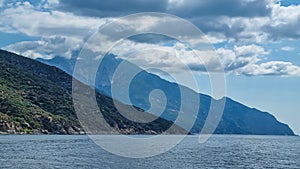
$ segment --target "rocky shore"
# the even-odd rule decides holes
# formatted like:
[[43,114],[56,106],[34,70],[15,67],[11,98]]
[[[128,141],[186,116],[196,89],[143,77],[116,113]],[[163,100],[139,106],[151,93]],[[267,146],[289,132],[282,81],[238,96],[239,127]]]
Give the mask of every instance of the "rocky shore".
[[33,125],[26,122],[16,122],[12,121],[7,118],[6,119],[0,118],[0,134],[85,134],[82,128],[81,128],[77,126],[68,124],[68,122],[61,123],[55,120],[54,121],[52,117],[39,116],[34,117],[39,121],[40,121],[40,126],[42,126],[38,128],[34,128]]

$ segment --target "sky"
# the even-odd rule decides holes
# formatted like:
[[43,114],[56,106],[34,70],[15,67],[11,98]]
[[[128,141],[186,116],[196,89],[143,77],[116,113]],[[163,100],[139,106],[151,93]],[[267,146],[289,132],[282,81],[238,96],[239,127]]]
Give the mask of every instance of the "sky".
[[[158,12],[170,14],[187,20],[201,30],[215,50],[197,50],[202,43],[201,38],[190,36],[185,36],[190,40],[195,51],[203,57],[201,63],[196,60],[187,46],[173,39],[152,35],[131,37],[124,40],[113,48],[112,53],[128,56],[135,50],[146,51],[138,56],[131,56],[129,61],[134,61],[140,65],[147,65],[180,74],[184,77],[183,69],[172,55],[173,50],[179,53],[181,61],[189,66],[190,70],[199,75],[199,92],[210,94],[211,90],[208,76],[205,73],[204,64],[212,70],[218,70],[217,60],[221,61],[226,78],[227,95],[233,99],[251,107],[257,108],[275,115],[277,119],[289,125],[296,133],[300,135],[300,112],[298,106],[300,99],[300,44],[300,0],[294,0],[194,0],[132,0],[128,1],[118,0],[103,1],[95,0],[52,0],[30,1],[0,0],[0,48],[20,54],[33,59],[39,58],[50,59],[57,56],[70,58],[81,49],[89,37],[96,31],[104,25],[126,15],[143,12]],[[150,28],[160,27],[161,20],[169,18],[148,17],[141,19],[136,19],[134,24],[126,26],[139,30],[146,31]],[[107,46],[102,48],[106,48],[114,41],[106,37]],[[177,25],[168,20],[169,25]],[[169,30],[168,26],[160,29]],[[210,53],[215,53],[217,57]]]

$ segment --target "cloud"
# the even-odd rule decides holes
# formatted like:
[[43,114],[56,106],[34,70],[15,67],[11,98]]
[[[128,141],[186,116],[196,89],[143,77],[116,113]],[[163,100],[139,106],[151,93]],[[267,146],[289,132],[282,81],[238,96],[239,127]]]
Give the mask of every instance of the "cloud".
[[230,41],[238,42],[259,43],[265,43],[271,41],[279,41],[282,39],[300,39],[300,29],[299,31],[300,23],[299,17],[300,15],[300,5],[283,6],[273,1],[267,1],[266,7],[271,11],[265,15],[255,16],[251,17],[241,16],[230,16],[226,15],[206,16],[202,16],[187,18],[207,34],[208,32],[223,34]]
[[[215,51],[209,50],[189,50],[184,44],[176,43],[172,46],[161,46],[156,44],[142,43],[127,40],[115,46],[111,52],[121,58],[129,61],[145,69],[155,68],[170,73],[179,73],[187,70],[188,67],[191,71],[204,72],[209,71],[211,72],[224,70],[226,73],[230,74],[252,76],[300,76],[300,67],[293,64],[291,62],[275,61],[262,62],[264,57],[270,54],[270,52],[265,50],[263,47],[252,44],[252,45],[235,46],[233,49],[220,48]],[[219,64],[221,61],[222,65]]]
[[[235,15],[237,16],[223,15],[222,14],[216,15],[195,15],[192,17],[185,17],[198,27],[206,34],[210,34],[212,35],[216,34],[225,36],[227,40],[234,42],[261,43],[259,44],[265,43],[271,41],[279,41],[282,39],[300,39],[300,30],[299,32],[300,22],[299,18],[300,12],[300,5],[288,6],[282,6],[279,4],[272,1],[266,1],[268,2],[265,6],[271,11],[265,15],[251,16],[243,16]],[[213,6],[217,8],[217,5]],[[214,11],[219,11],[217,10],[211,10]]]
[[58,6],[57,4],[57,9],[64,11],[72,12],[78,15],[88,16],[107,17],[114,17],[119,16],[126,15],[139,12],[161,12],[165,11],[167,6],[168,2],[167,0],[129,0],[131,1],[115,0],[106,1],[92,0],[87,1],[81,0],[60,0],[60,2]]
[[76,36],[81,38],[94,32],[99,26],[103,25],[106,21],[105,19],[89,18],[85,17],[75,16],[74,14],[57,11],[44,11],[39,9],[28,2],[24,2],[22,3],[18,3],[13,6],[0,12],[1,21],[0,19],[0,26],[2,31],[8,30],[11,32],[16,32],[23,33],[29,36],[51,36],[55,35],[68,36]]
[[217,0],[204,1],[194,0],[186,0],[184,1],[180,0],[171,0],[169,4],[168,8],[166,12],[174,14],[182,17],[189,18],[200,16],[214,16],[245,17],[249,17],[266,16],[271,12],[267,5],[268,2],[264,0],[222,0],[223,1]]
[[153,68],[173,73],[178,73],[189,70],[194,71],[218,71],[222,68],[220,64],[218,64],[218,58],[216,54],[213,50],[192,50],[188,49],[186,45],[178,42],[175,43],[171,46],[162,46],[157,44],[145,43],[138,43],[134,41],[124,40],[122,43],[115,45],[113,49],[110,52],[125,60],[129,61],[145,69],[153,69]]
[[80,49],[81,45],[78,45],[82,43],[83,42],[76,42],[76,39],[72,39],[60,36],[51,36],[53,37],[42,38],[41,40],[37,41],[25,41],[17,43],[7,46],[2,49],[6,50],[11,51],[16,53],[33,59],[40,58],[50,59],[57,56],[61,56],[69,58],[73,57],[72,56],[72,52],[73,52]]
[[[259,45],[270,40],[278,41],[282,38],[297,38],[299,34],[299,26],[300,6],[281,6],[272,1],[244,0],[225,0],[221,2],[215,0],[207,2],[192,0],[188,1],[180,0],[136,2],[130,1],[127,9],[122,5],[123,1],[114,0],[109,2],[91,0],[91,1],[48,0],[41,2],[35,6],[28,2],[18,2],[12,3],[6,8],[0,11],[0,31],[8,33],[22,33],[34,37],[40,37],[41,40],[21,42],[9,45],[5,49],[33,58],[52,58],[56,56],[72,57],[73,52],[80,49],[86,41],[88,37],[106,23],[116,19],[114,16],[135,12],[150,11],[163,11],[183,16],[191,21],[203,31],[208,39],[213,43],[230,42],[242,42],[243,45],[233,45],[229,48],[219,47],[215,52],[211,49],[198,49],[197,46],[207,44],[204,37],[195,37],[193,32],[184,32],[177,21],[170,19],[170,17],[148,16],[140,18],[134,18],[129,21],[124,20],[118,28],[122,31],[135,31],[146,32],[150,30],[158,30],[167,33],[172,33],[176,32],[181,40],[188,40],[196,50],[192,51],[183,44],[179,43],[174,39],[165,36],[149,35],[137,35],[124,40],[120,45],[114,48],[112,52],[137,64],[142,67],[154,67],[177,73],[186,69],[185,64],[193,71],[220,71],[223,65],[225,72],[232,74],[240,74],[249,76],[260,75],[291,75],[298,76],[299,67],[289,62],[273,61],[264,62],[271,53]],[[117,42],[122,40],[114,37],[117,30],[108,30],[100,38],[102,42],[96,42],[88,47],[97,48],[98,52],[105,52]],[[292,50],[284,46],[281,50]],[[100,19],[94,16],[103,16]],[[221,66],[218,60],[220,58]]]
[[251,76],[272,76],[270,75],[277,76],[300,76],[300,67],[295,65],[291,62],[275,61],[261,62],[265,56],[270,54],[270,52],[265,50],[263,47],[255,45],[246,45],[242,46],[235,46],[232,50],[228,49],[220,48],[216,50],[224,66],[225,71],[230,74],[242,75]]
[[[224,39],[237,42],[263,43],[269,40],[279,40],[282,38],[300,38],[299,28],[300,25],[298,17],[300,13],[300,5],[288,6],[282,6],[274,0],[213,0],[209,1],[187,0],[168,0],[141,1],[135,0],[124,3],[122,0],[115,0],[108,2],[93,0],[88,1],[88,2],[80,0],[60,0],[55,9],[63,11],[71,12],[77,15],[82,16],[112,17],[121,16],[138,12],[162,12],[172,14],[189,20],[202,30],[205,34],[209,34],[214,43],[224,42]],[[221,41],[215,39],[223,37]]]
[[[214,0],[210,1],[186,0],[165,0],[157,2],[156,0],[152,1],[139,1],[135,0],[124,3],[123,1],[115,0],[108,2],[93,0],[88,1],[76,0],[49,0],[37,6],[34,6],[28,2],[19,2],[6,9],[0,13],[0,31],[10,32],[20,32],[32,36],[50,36],[54,35],[69,36],[88,36],[100,26],[112,20],[116,15],[123,16],[130,13],[151,11],[164,12],[181,16],[189,20],[208,36],[213,43],[219,43],[227,41],[231,42],[264,43],[271,40],[278,41],[284,38],[296,39],[300,37],[299,29],[300,25],[299,14],[300,16],[300,5],[288,6],[283,6],[271,0],[226,0],[222,1]],[[147,24],[149,18],[143,22],[141,20],[137,21],[135,25],[155,25],[152,23]],[[100,18],[94,16],[102,16]]]
[[[263,47],[252,44],[252,45],[236,46],[234,46],[234,50],[236,55],[239,57],[246,57],[244,58],[249,57],[255,58],[257,59],[258,57],[263,56],[268,54],[270,53],[263,48]],[[258,60],[254,60],[256,61]]]
[[273,75],[280,76],[300,76],[300,67],[297,66],[292,64],[291,62],[275,61],[265,62],[267,63],[256,64],[252,65],[239,70],[238,71],[237,73],[240,74],[248,76],[259,76],[257,75],[266,76],[275,76]]
[[263,47],[252,44],[253,45],[234,46],[234,48],[232,49],[218,48],[216,51],[223,65],[226,72],[232,72],[240,68],[253,64],[255,64],[261,60],[264,56],[269,54],[270,53],[263,48]]
[[281,4],[274,4],[272,7],[272,13],[270,17],[271,18],[270,23],[264,26],[263,29],[265,31],[270,31],[271,33],[268,37],[273,40],[277,40],[283,38],[299,39],[300,37],[300,29],[299,31],[300,23],[300,18],[299,20],[300,12],[300,5],[282,6],[279,5]]
[[4,6],[5,2],[5,0],[0,0],[0,8]]
[[34,6],[28,2],[19,2],[12,4],[7,8],[0,12],[0,31],[8,33],[21,33],[31,37],[40,37],[40,40],[36,41],[29,41],[19,42],[15,44],[12,44],[3,48],[31,58],[51,58],[56,56],[71,57],[72,52],[80,48],[84,43],[87,38],[109,19],[93,18],[73,15],[75,14],[49,10],[47,9],[56,4],[55,0],[47,1],[42,8],[40,5]]
[[[80,0],[60,0],[59,3],[55,9],[70,12],[80,16],[105,17],[111,17],[122,16],[139,12],[160,12],[172,14],[189,20],[198,27],[206,34],[208,34],[213,43],[218,43],[223,42],[227,39],[231,39],[239,41],[241,37],[243,40],[248,39],[250,35],[246,33],[249,26],[252,22],[246,19],[269,17],[272,11],[269,0],[221,0],[223,1],[215,0],[208,1],[188,0],[163,0],[145,1],[133,0],[125,3],[123,0],[115,0],[108,2],[93,0],[88,1],[88,2]],[[257,34],[250,32],[252,37],[257,37]],[[230,19],[239,18],[235,23]],[[261,19],[257,19],[257,23],[261,23]],[[221,40],[217,39],[221,37],[223,38]],[[243,24],[248,21],[247,25]]]
[[294,48],[287,46],[285,46],[281,48],[281,50],[286,51],[293,51],[294,49]]
[[107,1],[91,0],[87,2],[82,0],[61,0],[57,8],[65,11],[72,12],[79,15],[104,17],[107,16],[118,16],[130,14],[140,12],[163,12],[173,14],[182,17],[210,16],[217,16],[221,15],[233,17],[234,16],[250,17],[259,16],[265,16],[269,14],[270,10],[267,5],[268,1],[264,0],[221,0],[223,1],[215,0],[206,1],[192,0],[154,0],[150,1],[146,0],[132,0],[124,2],[123,0],[112,0],[108,2]]
[[159,44],[139,43],[134,41],[126,40],[121,43],[116,45],[115,45],[111,52],[121,58],[127,60],[140,66],[146,69],[152,68],[156,68],[161,69],[167,71],[175,72],[179,72],[184,71],[187,67],[193,71],[198,71],[202,72],[211,71],[221,71],[223,70],[228,73],[236,73],[240,69],[248,66],[253,64],[257,64],[264,56],[270,54],[263,47],[255,45],[236,46],[232,49],[219,48],[215,51],[212,49],[196,49],[191,50],[184,44],[177,42],[170,46],[162,46]]
[[175,41],[176,41],[176,40],[170,37],[163,35],[154,34],[150,33],[145,33],[147,34],[140,34],[129,37],[128,39],[135,42],[140,43],[148,43],[157,44],[166,42]]

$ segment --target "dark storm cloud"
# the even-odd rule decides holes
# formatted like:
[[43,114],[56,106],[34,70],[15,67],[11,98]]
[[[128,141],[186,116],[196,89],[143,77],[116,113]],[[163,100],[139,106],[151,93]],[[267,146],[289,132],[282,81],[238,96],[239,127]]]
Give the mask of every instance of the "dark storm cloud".
[[267,6],[267,2],[264,0],[200,0],[189,0],[174,2],[170,2],[167,0],[112,0],[108,1],[96,0],[60,0],[60,4],[58,5],[58,9],[67,11],[72,12],[78,15],[96,16],[105,17],[109,17],[120,16],[133,13],[140,12],[163,12],[173,14],[182,17],[190,18],[202,16],[239,16],[244,17],[265,16],[269,14],[270,10]]

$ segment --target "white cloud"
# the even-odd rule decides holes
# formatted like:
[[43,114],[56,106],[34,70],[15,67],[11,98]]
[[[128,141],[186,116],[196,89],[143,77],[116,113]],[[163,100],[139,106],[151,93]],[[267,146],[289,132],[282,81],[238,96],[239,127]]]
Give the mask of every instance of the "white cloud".
[[[86,40],[87,37],[96,31],[99,27],[108,22],[116,18],[98,18],[82,16],[78,16],[71,13],[64,12],[53,10],[41,10],[27,2],[19,2],[0,12],[0,31],[12,33],[12,32],[25,34],[29,36],[42,37],[46,37],[60,36],[70,40],[75,40],[75,42]],[[177,34],[177,37],[184,40],[187,39],[194,45],[204,42],[203,37],[195,36],[193,32],[183,31],[180,28],[176,29],[178,24],[181,25],[187,22],[183,20],[179,20],[183,23],[179,23],[173,19],[167,16],[166,17],[154,16],[147,16],[140,18],[132,18],[134,22],[123,20],[119,23],[120,27],[116,26],[112,32],[107,31],[108,35],[103,35],[104,37],[96,40],[106,40],[101,45],[95,44],[97,48],[101,47],[101,52],[105,52],[115,41],[113,33],[118,32],[118,29],[124,29],[131,31],[146,32],[150,30],[155,30],[165,32],[163,33]],[[29,42],[25,42],[9,46],[10,49],[20,49],[20,46],[30,46]],[[58,3],[54,1],[46,3],[45,7]],[[166,25],[167,25],[175,29],[169,29]],[[40,44],[42,42],[31,42]],[[69,46],[69,48],[73,48],[73,46]],[[21,54],[25,52],[17,52]],[[31,52],[30,56],[34,56]]]
[[265,51],[265,49],[263,47],[252,44],[252,45],[236,46],[235,45],[234,50],[237,56],[242,57],[254,57],[258,58],[257,57],[269,54],[269,52]]
[[300,23],[299,17],[300,15],[300,5],[281,6],[278,4],[274,4],[272,7],[272,12],[271,17],[270,15],[271,20],[269,24],[265,26],[265,30],[271,31],[270,38],[274,40],[279,40],[283,38],[295,39],[299,39],[300,37],[300,29],[299,31]]
[[[51,58],[55,56],[71,57],[72,50],[76,50],[82,46],[86,38],[97,30],[99,26],[103,25],[108,19],[93,18],[89,17],[75,16],[74,14],[57,11],[45,11],[41,10],[27,2],[17,2],[9,7],[0,12],[0,31],[8,33],[21,33],[35,37],[41,37],[41,40],[20,42],[4,47],[4,49],[32,58]],[[48,1],[44,4],[47,7],[55,5],[56,1]],[[61,40],[59,44],[59,40]]]
[[255,45],[247,45],[245,46],[235,46],[233,50],[221,48],[217,49],[217,52],[222,62],[227,73],[240,75],[253,76],[278,75],[276,76],[300,76],[300,67],[295,65],[291,62],[275,61],[262,62],[262,58],[266,55],[270,55],[270,52],[265,50],[263,47]]
[[105,20],[98,19],[94,18],[89,18],[77,16],[69,13],[65,13],[57,11],[53,11],[49,12],[41,11],[36,10],[30,3],[25,2],[15,7],[8,8],[1,12],[0,15],[1,18],[0,23],[2,30],[5,28],[31,36],[50,36],[54,35],[83,37],[96,30],[100,25],[104,24]]
[[243,68],[237,71],[238,74],[241,74],[249,76],[266,75],[271,75],[290,76],[300,76],[300,67],[297,66],[292,64],[291,62],[275,61],[271,61],[269,62],[258,64],[254,64]]
[[52,8],[56,7],[59,3],[59,0],[45,0],[46,2],[44,6],[46,8]]
[[[127,40],[115,46],[111,52],[126,60],[136,64],[144,69],[157,68],[164,71],[173,73],[186,71],[187,66],[193,71],[197,71],[204,72],[208,70],[211,71],[220,71],[223,67],[226,73],[250,76],[264,76],[268,75],[287,76],[300,76],[300,67],[297,66],[289,62],[277,61],[270,61],[263,63],[261,62],[265,56],[270,54],[270,52],[265,50],[263,47],[252,44],[253,45],[236,46],[232,49],[219,48],[215,51],[209,50],[193,50],[195,51],[188,50],[184,44],[178,43],[174,44],[174,46],[162,46],[155,44],[137,43]],[[219,63],[219,60],[222,64],[222,67]]]
[[[300,24],[299,20],[300,10],[300,5],[282,6],[274,1],[266,1],[269,3],[245,0],[241,2],[232,0],[230,1],[236,5],[241,4],[242,8],[246,5],[254,4],[258,5],[263,9],[268,10],[260,15],[254,15],[253,17],[241,16],[237,13],[232,16],[228,15],[223,15],[216,13],[211,16],[201,15],[190,16],[189,19],[207,34],[210,40],[214,43],[219,43],[227,40],[236,41],[263,43],[269,40],[277,40],[283,38],[300,38],[300,32],[299,28]],[[51,34],[55,31],[61,35],[66,36],[67,34],[71,34],[81,36],[87,32],[97,29],[97,27],[105,22],[105,19],[76,15],[53,8],[60,5],[59,0],[47,0],[43,7],[51,9],[48,13],[33,6],[28,2],[20,2],[13,5],[9,8],[0,13],[0,30],[5,31],[16,31],[24,33],[31,36],[38,36],[42,34],[44,36]],[[136,22],[136,25],[128,25],[136,29],[146,29],[149,27],[154,26],[157,21],[154,17],[150,18],[143,18]],[[202,3],[195,1],[188,2],[182,1],[169,1],[169,3],[183,9],[188,6],[191,5],[190,7],[200,6],[217,3],[217,1],[206,3]],[[197,16],[200,20],[196,20]],[[254,14],[251,11],[246,11]],[[263,7],[262,5],[268,5]]]
[[[213,43],[219,43],[229,41],[241,41],[245,44],[253,44],[251,45],[236,45],[232,49],[226,48],[219,48],[215,51],[208,49],[196,50],[192,51],[186,48],[183,44],[177,43],[173,46],[163,46],[159,43],[155,44],[139,43],[128,40],[124,40],[119,46],[115,46],[112,52],[135,63],[144,68],[150,67],[154,67],[173,72],[185,70],[184,64],[189,66],[193,71],[205,71],[205,68],[215,71],[219,71],[221,67],[218,60],[219,58],[226,72],[235,74],[254,75],[299,75],[299,67],[289,62],[270,61],[262,64],[263,58],[271,53],[262,47],[253,43],[259,44],[271,40],[277,40],[284,37],[291,37],[295,38],[300,37],[299,27],[300,5],[285,7],[270,2],[269,7],[271,11],[269,16],[261,15],[253,17],[243,17],[238,15],[233,17],[225,16],[212,16],[203,21],[198,23],[207,26],[206,37]],[[33,58],[43,57],[44,58],[51,58],[57,56],[71,57],[73,51],[79,49],[84,43],[87,37],[93,33],[102,25],[116,18],[99,18],[76,15],[72,13],[55,10],[55,6],[60,5],[57,0],[48,1],[41,6],[34,6],[28,2],[19,2],[10,5],[10,7],[0,11],[0,31],[7,32],[16,32],[25,34],[29,36],[42,37],[41,40],[21,42],[7,46],[5,49]],[[134,23],[123,21],[122,26],[117,28],[121,29],[142,31],[146,32],[153,29],[163,31],[167,33],[179,33],[177,38],[190,41],[193,48],[206,42],[205,37],[195,37],[193,32],[185,32],[180,30],[182,24],[167,17],[164,18],[160,17],[151,16],[143,18],[136,18]],[[97,48],[97,52],[104,52],[114,45],[120,39],[113,39],[114,30],[96,40],[102,41],[90,45],[91,49]],[[184,1],[172,1],[173,5],[180,5]],[[285,46],[282,50],[290,51],[292,48]],[[42,8],[47,8],[47,10],[42,10]]]
[[5,0],[0,0],[0,8],[4,6]]
[[40,58],[50,59],[56,56],[61,56],[69,58],[72,56],[72,52],[79,49],[83,42],[84,41],[78,41],[78,39],[73,39],[60,36],[52,36],[50,37],[40,39],[42,40],[36,41],[25,41],[10,45],[3,48],[5,50],[11,51],[16,53],[33,59]]
[[210,32],[206,34],[206,37],[209,42],[213,44],[215,44],[225,42],[227,41],[227,39],[225,35],[221,33],[210,33]]
[[191,18],[190,20],[206,33],[212,36],[215,34],[219,36],[222,34],[228,40],[232,42],[255,43],[261,44],[272,41],[279,41],[286,38],[291,39],[300,39],[300,22],[299,18],[300,14],[300,5],[281,6],[273,1],[269,1],[268,7],[271,11],[270,14],[264,16],[248,17],[235,16],[235,17],[226,16],[222,16],[218,15],[213,17],[203,17]]
[[272,7],[272,15],[271,13],[272,21],[274,21],[270,24],[273,26],[285,25],[297,22],[299,22],[300,6],[300,5],[296,6],[295,5],[285,6],[280,6],[280,4],[274,4]]
[[124,40],[122,43],[115,45],[111,52],[121,58],[129,61],[145,69],[150,69],[154,68],[173,73],[178,72],[176,73],[185,71],[189,69],[193,71],[205,71],[206,68],[210,71],[218,71],[222,68],[218,60],[216,52],[212,50],[191,50],[187,48],[185,44],[180,43],[176,43],[172,46],[163,46],[156,44],[138,43],[128,40]]
[[128,40],[126,40],[121,43],[115,46],[111,52],[115,54],[124,59],[136,64],[145,69],[152,68],[156,68],[170,72],[179,72],[185,69],[184,65],[188,66],[191,70],[203,72],[208,71],[219,71],[224,70],[229,73],[233,73],[237,74],[238,70],[248,66],[255,65],[261,60],[264,56],[270,53],[260,46],[254,45],[235,46],[234,49],[230,49],[220,48],[215,51],[213,50],[189,50],[184,44],[180,43],[176,43],[172,46],[161,46],[157,44],[136,43]]
[[294,49],[294,48],[287,46],[285,46],[281,48],[281,50],[286,51],[293,51]]
[[216,51],[220,58],[225,70],[228,72],[231,72],[235,70],[246,66],[252,64],[254,64],[260,61],[264,56],[269,54],[270,53],[263,48],[263,47],[252,44],[253,45],[234,46],[234,48],[232,49],[218,48]]

